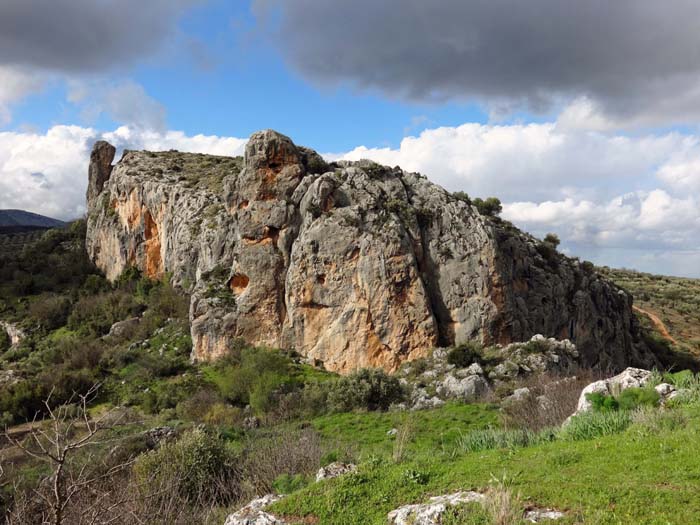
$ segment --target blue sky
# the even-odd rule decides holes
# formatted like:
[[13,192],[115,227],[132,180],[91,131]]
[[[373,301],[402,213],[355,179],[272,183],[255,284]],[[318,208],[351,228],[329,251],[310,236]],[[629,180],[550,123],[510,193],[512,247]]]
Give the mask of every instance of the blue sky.
[[[202,133],[211,135],[245,137],[262,127],[273,128],[293,136],[297,142],[311,145],[320,151],[335,152],[348,150],[360,144],[379,146],[397,146],[406,134],[416,134],[430,126],[489,121],[488,113],[475,102],[447,103],[438,104],[393,100],[378,93],[362,92],[347,86],[321,86],[311,84],[285,64],[283,57],[259,34],[248,2],[213,1],[189,8],[178,20],[176,33],[163,47],[128,70],[110,72],[108,76],[114,79],[127,77],[142,86],[148,95],[166,107],[166,127],[192,134]],[[65,83],[58,81],[47,84],[40,93],[28,97],[13,110],[13,121],[6,129],[18,130],[33,129],[44,131],[56,124],[88,125],[102,129],[112,129],[124,123],[107,114],[84,116],[82,105],[67,102],[68,89]]]
[[333,157],[368,158],[420,172],[451,190],[463,190],[474,196],[498,195],[504,202],[504,216],[535,235],[558,232],[567,252],[599,263],[700,277],[700,58],[695,54],[700,38],[692,21],[700,17],[700,4],[689,0],[620,0],[613,5],[595,0],[571,5],[552,0],[481,2],[476,0],[327,2],[322,0],[152,0],[146,4],[133,0],[6,0],[0,7],[0,207],[25,209],[67,219],[84,213],[85,170],[92,141],[105,137],[120,147],[168,148],[238,155],[247,136],[258,129],[273,128],[322,153]]

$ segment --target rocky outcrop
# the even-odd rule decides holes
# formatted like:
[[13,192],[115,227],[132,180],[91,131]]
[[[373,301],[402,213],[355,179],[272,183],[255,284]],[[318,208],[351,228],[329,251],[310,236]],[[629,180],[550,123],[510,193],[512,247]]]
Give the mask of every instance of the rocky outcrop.
[[7,335],[10,341],[10,345],[14,347],[20,343],[26,336],[25,332],[15,324],[3,321],[0,321],[0,330],[4,331]]
[[293,349],[334,371],[347,372],[364,366],[395,370],[402,362],[426,355],[430,349],[476,339],[490,345],[526,340],[537,334],[574,341],[586,364],[620,368],[630,364],[649,364],[654,360],[637,341],[637,324],[631,309],[632,298],[586,265],[564,257],[499,218],[481,216],[475,208],[419,175],[365,161],[326,163],[313,151],[295,146],[289,138],[269,130],[252,134],[242,159],[170,152],[159,153],[126,151],[114,167],[109,166],[114,149],[98,142],[89,165],[87,248],[92,259],[112,280],[132,264],[155,279],[168,273],[175,285],[191,294],[191,326],[195,360],[211,360],[223,355],[234,337],[253,343]]

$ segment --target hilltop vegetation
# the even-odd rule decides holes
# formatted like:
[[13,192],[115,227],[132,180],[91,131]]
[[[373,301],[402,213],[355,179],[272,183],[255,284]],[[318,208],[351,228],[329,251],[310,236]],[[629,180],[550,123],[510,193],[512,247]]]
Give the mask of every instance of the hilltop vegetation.
[[[632,293],[635,299],[635,305],[660,319],[670,335],[669,342],[683,349],[696,353],[700,353],[700,279],[695,279],[656,275],[631,270],[603,268],[602,271],[612,279],[620,286]],[[640,319],[648,326],[659,332],[659,327],[654,325],[647,314],[641,314]]]

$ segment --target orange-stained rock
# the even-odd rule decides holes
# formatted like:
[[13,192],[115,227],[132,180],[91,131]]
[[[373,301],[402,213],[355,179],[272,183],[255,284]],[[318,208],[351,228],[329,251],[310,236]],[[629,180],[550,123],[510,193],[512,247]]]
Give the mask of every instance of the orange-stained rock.
[[157,153],[128,151],[113,168],[104,164],[110,150],[103,144],[98,145],[91,164],[87,247],[91,258],[113,280],[129,265],[137,265],[146,275],[156,278],[168,271],[174,283],[192,295],[190,313],[195,361],[221,358],[236,337],[252,343],[293,349],[334,371],[347,372],[363,367],[381,367],[392,372],[404,361],[424,356],[434,347],[451,345],[475,339],[491,345],[527,340],[536,333],[574,340],[586,363],[619,368],[632,364],[649,365],[654,359],[639,341],[630,296],[577,261],[538,249],[540,242],[503,221],[480,215],[477,210],[420,175],[366,161],[326,163],[314,151],[295,146],[289,138],[269,130],[252,134],[243,159],[165,152]]

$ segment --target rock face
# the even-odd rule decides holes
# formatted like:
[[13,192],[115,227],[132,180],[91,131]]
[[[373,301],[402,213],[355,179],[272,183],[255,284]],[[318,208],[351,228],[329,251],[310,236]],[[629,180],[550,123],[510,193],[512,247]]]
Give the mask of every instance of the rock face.
[[234,337],[256,344],[292,348],[332,370],[346,372],[365,366],[395,370],[402,362],[423,356],[434,346],[447,346],[474,339],[493,345],[526,340],[536,334],[574,341],[586,364],[620,368],[630,364],[649,365],[654,359],[637,340],[637,325],[631,309],[632,298],[586,265],[558,254],[499,218],[487,217],[421,175],[364,161],[327,163],[313,151],[295,146],[289,138],[269,130],[252,134],[243,159],[170,152],[159,153],[127,151],[113,168],[114,149],[102,142],[96,144],[89,167],[87,248],[92,259],[113,280],[128,266],[136,266],[151,278],[171,274],[173,283],[192,295],[190,316],[195,360],[211,360],[223,355]]

